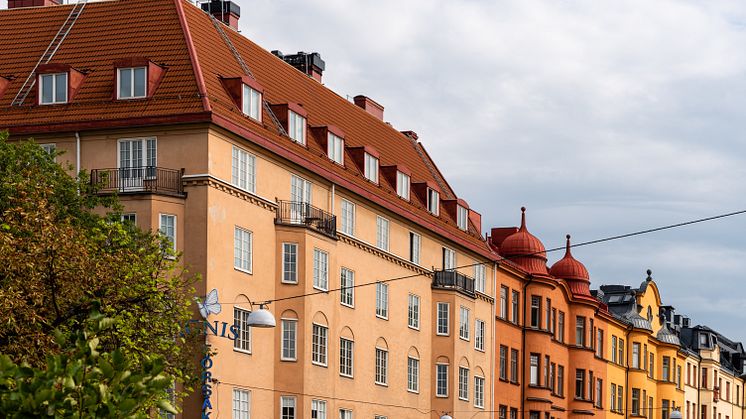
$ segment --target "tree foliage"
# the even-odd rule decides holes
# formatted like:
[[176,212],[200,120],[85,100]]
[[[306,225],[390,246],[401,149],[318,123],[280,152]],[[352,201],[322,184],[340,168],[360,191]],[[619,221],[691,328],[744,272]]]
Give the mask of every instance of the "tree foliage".
[[152,232],[145,232],[119,221],[117,198],[101,198],[96,195],[84,173],[74,178],[47,153],[31,141],[12,143],[7,141],[7,134],[0,133],[0,319],[0,353],[8,354],[15,363],[25,362],[32,366],[44,366],[47,355],[55,352],[54,331],[59,330],[64,336],[79,333],[90,311],[99,303],[101,314],[114,319],[112,326],[97,335],[101,349],[110,352],[119,349],[138,366],[144,366],[153,355],[162,357],[165,375],[188,383],[195,379],[194,355],[181,333],[183,324],[192,316],[192,284],[196,278],[184,270],[176,254],[164,256],[164,240]]

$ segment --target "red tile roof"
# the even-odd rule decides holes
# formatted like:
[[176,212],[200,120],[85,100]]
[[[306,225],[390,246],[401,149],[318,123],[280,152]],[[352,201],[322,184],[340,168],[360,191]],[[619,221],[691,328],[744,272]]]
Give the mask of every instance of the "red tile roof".
[[[0,129],[5,128],[16,134],[79,130],[107,127],[163,124],[190,121],[210,121],[333,181],[338,184],[477,252],[487,256],[494,255],[474,227],[468,232],[462,232],[444,210],[439,217],[429,214],[413,193],[411,203],[400,199],[382,175],[378,185],[368,182],[347,153],[344,167],[331,162],[310,129],[305,147],[280,134],[265,109],[261,125],[243,115],[221,83],[219,78],[244,76],[243,70],[214,26],[211,17],[188,2],[180,0],[127,0],[89,3],[51,62],[69,65],[87,74],[80,91],[72,103],[64,105],[34,106],[35,88],[21,107],[9,105],[73,6],[60,6],[6,10],[0,11],[0,39],[6,40],[0,51],[0,76],[14,77],[0,101]],[[221,26],[264,90],[264,96],[271,104],[300,103],[307,112],[309,126],[333,125],[344,131],[346,147],[370,146],[380,152],[380,166],[405,165],[411,172],[412,182],[430,182],[440,186],[442,199],[452,199],[456,196],[421,144],[371,115],[226,26]],[[159,87],[149,100],[113,101],[115,60],[143,56],[168,69]]]

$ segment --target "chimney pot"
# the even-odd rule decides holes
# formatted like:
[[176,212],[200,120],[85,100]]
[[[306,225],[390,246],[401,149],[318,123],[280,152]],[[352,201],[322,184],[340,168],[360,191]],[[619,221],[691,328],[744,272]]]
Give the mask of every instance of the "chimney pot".
[[383,120],[384,107],[371,99],[363,95],[359,95],[354,97],[354,103],[358,106],[366,111],[380,120]]
[[62,2],[62,0],[8,0],[8,9],[20,8],[25,7],[36,7],[49,6],[60,5]]
[[287,63],[294,67],[298,70],[321,83],[323,71],[325,70],[325,63],[318,52],[307,53],[300,51],[296,54],[292,54],[284,55],[280,50],[275,50],[271,52],[276,56],[282,59]]
[[201,4],[202,10],[210,14],[220,21],[229,26],[235,30],[238,30],[238,21],[240,17],[240,7],[234,2],[229,0],[225,1],[219,0],[211,0],[210,2]]

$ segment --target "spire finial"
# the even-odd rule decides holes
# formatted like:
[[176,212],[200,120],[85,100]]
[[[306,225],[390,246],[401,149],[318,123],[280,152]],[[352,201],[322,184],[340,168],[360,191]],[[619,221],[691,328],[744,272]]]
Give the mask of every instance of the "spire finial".
[[646,274],[647,272],[647,276],[646,281],[648,281],[648,282],[652,281],[652,271],[651,269],[647,269]]
[[571,257],[571,241],[570,243],[571,236],[572,235],[568,234],[566,236],[566,250],[565,257]]
[[526,219],[525,215],[526,207],[524,206],[520,208],[522,213],[521,218],[521,223],[520,230],[525,231],[526,229]]

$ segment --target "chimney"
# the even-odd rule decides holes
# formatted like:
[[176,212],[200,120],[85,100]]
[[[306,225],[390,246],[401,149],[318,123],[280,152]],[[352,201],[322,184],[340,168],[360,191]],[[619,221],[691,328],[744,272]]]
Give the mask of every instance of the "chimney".
[[8,0],[8,9],[20,8],[25,7],[32,7],[51,6],[60,5],[62,2],[62,0]]
[[218,20],[229,26],[235,30],[238,30],[238,21],[240,17],[240,7],[232,1],[228,0],[212,0],[209,2],[201,4],[202,10],[210,14]]
[[685,328],[689,328],[690,326],[690,318],[686,317],[682,317],[682,327]]
[[380,120],[383,120],[384,107],[371,99],[363,95],[359,95],[354,97],[354,103],[366,111]]
[[306,53],[300,50],[297,54],[289,55],[284,55],[280,50],[273,50],[272,53],[300,71],[319,82],[322,82],[322,75],[325,68],[325,63],[318,52]]

